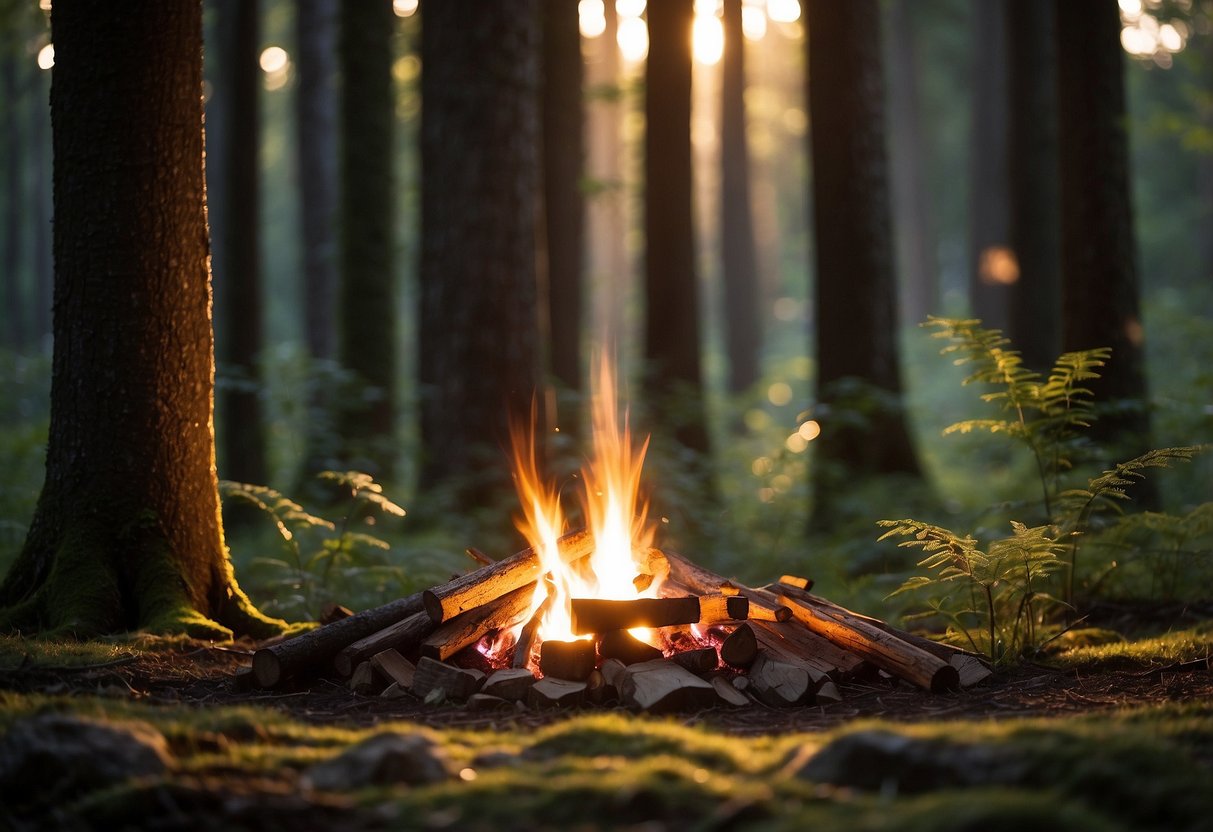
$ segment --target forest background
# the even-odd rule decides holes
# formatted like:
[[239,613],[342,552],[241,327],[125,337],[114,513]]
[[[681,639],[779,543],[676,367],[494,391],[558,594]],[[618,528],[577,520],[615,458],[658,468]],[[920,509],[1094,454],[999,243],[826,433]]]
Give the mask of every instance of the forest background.
[[[745,49],[744,145],[726,137],[724,66],[723,5],[698,3],[692,96],[695,316],[704,395],[679,397],[707,426],[704,442],[664,441],[684,421],[676,406],[646,409],[644,168],[645,70],[640,4],[580,4],[585,167],[573,180],[586,211],[574,384],[553,359],[538,390],[550,467],[562,477],[574,477],[587,410],[584,380],[593,349],[614,346],[639,430],[657,432],[645,479],[665,540],[719,570],[751,581],[786,572],[810,574],[839,601],[870,607],[902,583],[913,559],[877,537],[880,518],[915,516],[980,537],[1002,535],[1040,490],[1030,454],[997,436],[940,436],[947,424],[990,414],[919,324],[928,314],[978,317],[1053,358],[1060,340],[1025,341],[1060,328],[1061,294],[1030,306],[1027,327],[1012,321],[1010,296],[1019,274],[1006,268],[1015,166],[1006,125],[1014,123],[1006,45],[1037,4],[897,0],[879,5],[891,211],[900,307],[895,327],[907,420],[924,479],[874,472],[832,505],[826,524],[812,494],[815,441],[832,427],[818,387],[816,286],[847,276],[818,274],[810,166],[804,20],[796,2],[741,4]],[[308,62],[326,53],[331,72],[353,77],[333,12],[306,25],[299,14],[327,4],[206,2],[208,174],[219,363],[216,421],[220,478],[269,487],[368,534],[352,545],[283,541],[273,524],[228,513],[228,539],[243,586],[264,610],[290,618],[313,617],[327,600],[364,607],[413,590],[463,566],[465,545],[504,555],[518,548],[509,489],[470,481],[485,465],[508,483],[508,463],[496,417],[474,430],[484,409],[469,405],[449,420],[466,431],[458,443],[485,453],[428,448],[421,413],[433,360],[422,347],[421,14],[409,2],[396,2],[389,31],[388,98],[358,105],[364,117],[392,120],[388,204],[329,196],[327,235],[308,225],[308,187],[343,176],[339,100],[330,89],[328,113],[309,111]],[[1133,223],[1152,447],[1198,444],[1210,431],[1213,373],[1213,3],[1120,2]],[[49,73],[53,60],[45,10],[26,2],[5,2],[0,49],[0,90],[7,118],[0,175],[0,258],[5,273],[0,386],[0,567],[7,567],[24,540],[41,484],[49,412],[51,252]],[[1086,584],[1103,592],[1179,598],[1198,590],[1209,571],[1210,529],[1188,523],[1179,542],[1154,528],[1148,542],[1112,540],[1091,564]],[[727,293],[723,252],[740,223],[723,218],[729,163],[747,159],[755,264],[748,285],[761,337],[740,348],[729,339],[738,301]],[[313,473],[326,468],[367,470],[409,514],[404,519],[356,514],[314,485]],[[1210,498],[1213,464],[1201,458],[1160,475],[1144,507],[1187,518]],[[388,258],[346,265],[338,255],[335,228],[375,228],[387,221]],[[342,403],[363,402],[372,411],[387,398],[387,431],[342,414]],[[345,291],[375,299],[368,317],[349,319]],[[1117,457],[1092,455],[1078,482],[1144,447]],[[327,281],[311,282],[318,240]],[[747,348],[755,357],[750,377],[735,375]],[[342,271],[378,281],[353,291]],[[1039,37],[1046,63],[1055,32],[1045,26]],[[343,349],[340,331],[371,339]],[[372,89],[344,85],[346,104]],[[378,434],[378,441],[352,448],[346,440]],[[341,356],[371,357],[366,372]],[[396,328],[378,332],[376,311]],[[307,150],[305,134],[330,142]]]

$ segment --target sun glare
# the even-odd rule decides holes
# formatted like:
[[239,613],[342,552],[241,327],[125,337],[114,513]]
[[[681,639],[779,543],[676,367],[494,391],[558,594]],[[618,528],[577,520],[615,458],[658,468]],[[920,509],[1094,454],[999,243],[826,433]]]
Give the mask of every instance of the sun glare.
[[720,19],[712,12],[695,15],[693,27],[693,52],[695,60],[699,63],[706,65],[713,65],[719,62],[723,56],[724,42],[724,31]]
[[617,42],[625,61],[636,62],[643,60],[648,55],[649,41],[647,27],[644,21],[637,17],[627,17],[619,21],[617,32]]
[[37,55],[37,64],[40,69],[45,70],[51,69],[55,63],[55,52],[53,44],[48,43],[40,49]]

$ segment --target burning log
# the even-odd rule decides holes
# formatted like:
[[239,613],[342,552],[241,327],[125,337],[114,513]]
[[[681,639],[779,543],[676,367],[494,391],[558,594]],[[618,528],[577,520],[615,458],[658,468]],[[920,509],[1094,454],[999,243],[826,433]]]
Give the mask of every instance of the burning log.
[[511,625],[527,612],[534,589],[532,584],[519,587],[479,607],[468,611],[439,626],[421,643],[420,654],[437,660],[445,660],[467,646],[476,642],[491,631]]
[[668,561],[662,551],[651,547],[645,554],[643,563],[640,568],[639,574],[633,579],[633,583],[638,593],[646,591],[654,582],[662,583],[669,578],[670,569]]
[[697,623],[700,619],[700,600],[695,597],[677,597],[673,598],[642,598],[627,600],[571,599],[571,624],[573,632],[579,634],[594,634],[640,627],[655,628],[683,624]]
[[808,578],[784,574],[779,580],[779,584],[788,587],[800,590],[807,591],[813,587],[814,581]]
[[941,692],[958,688],[960,683],[958,670],[946,661],[868,622],[805,604],[796,604],[796,617],[810,629],[840,646],[863,657],[878,667],[933,692]]
[[597,656],[594,642],[589,640],[572,641],[544,640],[540,648],[540,667],[545,677],[554,677],[560,679],[580,682],[585,680],[593,671],[597,662]]
[[704,624],[713,624],[728,621],[745,621],[749,616],[750,604],[749,599],[740,595],[719,595],[704,595],[699,597],[700,607],[700,616],[697,623]]
[[[541,564],[539,556],[533,549],[527,548],[510,557],[482,567],[440,586],[425,590],[422,594],[424,607],[435,623],[442,623],[470,610],[476,609],[521,587],[531,584],[540,577]],[[565,562],[572,562],[588,555],[593,551],[593,540],[589,532],[582,530],[562,537],[557,543],[561,557]]]
[[739,585],[701,567],[683,556],[673,552],[664,552],[670,567],[670,584],[681,586],[691,593],[699,595],[726,595],[735,594],[747,599],[749,603],[747,618],[754,620],[772,620],[785,621],[791,618],[793,612],[778,600],[774,594],[753,589]]
[[349,676],[359,663],[389,648],[393,648],[399,651],[410,652],[416,648],[418,644],[432,632],[435,626],[425,611],[420,611],[392,625],[352,643],[337,653],[333,660],[333,667],[341,676]]
[[285,679],[304,671],[315,673],[328,666],[336,654],[351,643],[384,629],[422,610],[422,594],[418,593],[382,606],[366,610],[256,651],[253,658],[253,676],[258,686],[265,688],[274,687]]
[[621,674],[617,686],[624,704],[633,709],[656,713],[677,710],[689,710],[711,707],[717,699],[716,691],[712,684],[696,676],[676,663],[665,659],[628,666]]
[[663,654],[661,650],[637,639],[626,630],[614,630],[601,634],[598,646],[599,654],[605,659],[617,659],[625,665],[630,665],[662,658]]
[[548,591],[545,598],[529,620],[520,631],[515,646],[511,666],[515,668],[525,668],[530,662],[535,640],[542,620],[550,608],[554,598],[552,577],[549,572],[544,578]]

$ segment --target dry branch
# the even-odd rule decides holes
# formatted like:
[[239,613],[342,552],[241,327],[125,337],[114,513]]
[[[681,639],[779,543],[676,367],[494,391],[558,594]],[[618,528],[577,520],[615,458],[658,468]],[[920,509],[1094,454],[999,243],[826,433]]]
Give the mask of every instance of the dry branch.
[[394,624],[355,642],[342,649],[333,659],[333,667],[341,676],[349,676],[359,663],[388,648],[393,648],[401,652],[411,653],[436,627],[424,611],[420,611]]

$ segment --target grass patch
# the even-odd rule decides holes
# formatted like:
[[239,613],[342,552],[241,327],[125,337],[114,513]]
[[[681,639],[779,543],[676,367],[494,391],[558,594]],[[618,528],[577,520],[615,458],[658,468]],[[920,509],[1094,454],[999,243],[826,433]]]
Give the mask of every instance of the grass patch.
[[1057,653],[1051,660],[1062,667],[1089,669],[1106,669],[1145,666],[1162,666],[1210,658],[1213,654],[1213,622],[1205,621],[1190,628],[1169,632],[1161,635],[1133,640],[1121,640],[1100,644],[1077,646]]

